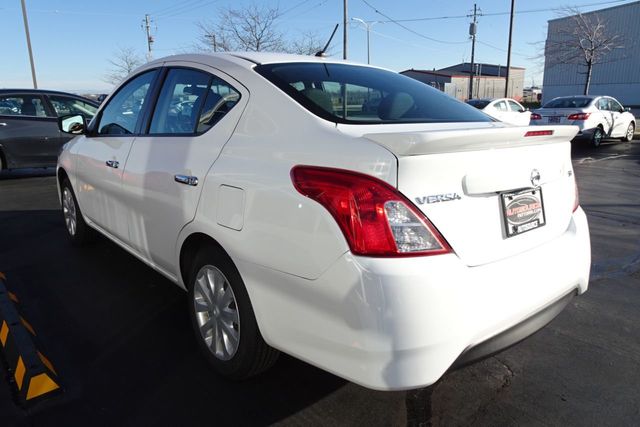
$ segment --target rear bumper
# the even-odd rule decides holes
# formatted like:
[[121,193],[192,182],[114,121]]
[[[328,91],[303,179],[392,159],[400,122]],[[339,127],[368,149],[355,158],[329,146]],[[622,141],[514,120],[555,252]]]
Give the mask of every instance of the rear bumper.
[[269,344],[305,361],[369,388],[383,390],[398,390],[416,388],[433,384],[448,370],[488,355],[517,342],[545,325],[565,306],[566,296],[587,291],[590,264],[590,244],[587,220],[583,210],[577,209],[565,233],[552,241],[523,253],[496,262],[469,268],[454,254],[429,257],[386,259],[355,257],[348,252],[317,280],[309,281],[250,264],[239,263],[239,268],[247,286],[262,334]]

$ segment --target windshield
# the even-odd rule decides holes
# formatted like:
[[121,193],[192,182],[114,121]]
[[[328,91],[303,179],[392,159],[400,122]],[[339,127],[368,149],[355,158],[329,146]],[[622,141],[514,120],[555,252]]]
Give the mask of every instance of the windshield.
[[583,108],[589,105],[593,99],[592,98],[578,97],[565,97],[561,98],[557,98],[553,99],[544,105],[543,108]]
[[493,120],[474,108],[414,79],[392,72],[369,67],[341,64],[304,63],[282,63],[256,66],[255,70],[313,113],[332,122],[356,124],[399,123],[477,122],[488,122]]

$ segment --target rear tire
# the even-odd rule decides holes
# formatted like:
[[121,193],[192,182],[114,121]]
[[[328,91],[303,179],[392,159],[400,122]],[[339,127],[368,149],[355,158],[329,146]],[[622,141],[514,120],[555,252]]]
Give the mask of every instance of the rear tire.
[[624,137],[620,139],[624,142],[629,142],[633,139],[635,131],[635,127],[634,122],[630,122]]
[[71,242],[75,246],[82,246],[94,240],[96,232],[86,224],[69,180],[65,178],[61,186],[61,192],[62,212],[68,236]]
[[189,311],[193,329],[199,348],[212,367],[222,376],[236,380],[246,379],[267,370],[276,362],[279,352],[266,344],[260,333],[249,297],[242,279],[236,267],[226,253],[221,249],[210,245],[200,250],[196,256],[190,276],[188,297]]
[[591,142],[594,147],[599,147],[601,143],[604,136],[604,132],[602,128],[599,126],[595,128],[595,129],[591,139]]

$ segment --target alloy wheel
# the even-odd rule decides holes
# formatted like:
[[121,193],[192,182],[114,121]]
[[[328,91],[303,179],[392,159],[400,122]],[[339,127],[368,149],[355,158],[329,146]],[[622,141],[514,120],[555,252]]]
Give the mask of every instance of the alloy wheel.
[[629,141],[633,140],[634,134],[635,129],[633,124],[629,124],[626,135],[626,140]]
[[240,319],[236,300],[233,290],[224,274],[217,267],[210,265],[205,265],[198,272],[194,285],[193,301],[195,312],[195,316],[201,336],[208,348],[215,357],[224,361],[229,360],[234,356],[238,349],[240,337]]
[[63,206],[63,214],[66,226],[68,231],[71,236],[75,236],[77,228],[77,212],[75,202],[72,194],[69,188],[65,187],[63,190],[62,204]]

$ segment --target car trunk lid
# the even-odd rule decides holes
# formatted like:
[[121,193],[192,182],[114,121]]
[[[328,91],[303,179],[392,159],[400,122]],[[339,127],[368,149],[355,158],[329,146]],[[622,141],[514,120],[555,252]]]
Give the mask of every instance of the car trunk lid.
[[577,127],[535,127],[471,128],[467,126],[440,130],[400,132],[368,133],[364,137],[388,148],[398,159],[398,189],[414,203],[430,220],[449,243],[461,260],[470,266],[480,265],[520,253],[553,239],[565,232],[570,222],[575,194],[574,180],[570,154],[570,141],[577,131]]

